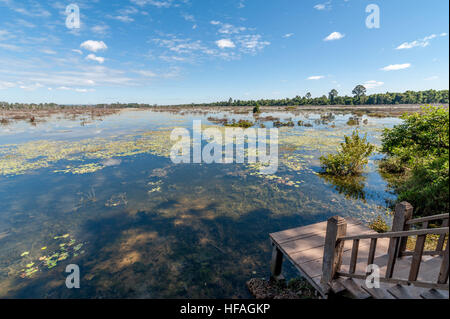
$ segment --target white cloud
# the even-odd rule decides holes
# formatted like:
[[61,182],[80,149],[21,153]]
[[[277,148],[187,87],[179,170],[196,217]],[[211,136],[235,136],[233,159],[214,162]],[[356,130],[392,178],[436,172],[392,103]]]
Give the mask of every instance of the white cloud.
[[324,41],[330,41],[339,40],[343,38],[344,38],[345,35],[344,35],[339,32],[333,32],[325,38]]
[[107,49],[107,45],[102,41],[98,41],[90,40],[84,42],[79,46],[89,51],[96,52],[101,50],[105,50]]
[[159,0],[131,0],[131,2],[135,3],[135,4],[140,6],[151,5],[155,6],[159,8],[168,8],[172,6],[173,0],[167,0],[163,1]]
[[331,9],[331,1],[331,0],[324,3],[315,5],[314,8],[315,9],[321,11],[322,11],[326,9]]
[[266,46],[270,45],[271,43],[267,41],[262,41],[261,39],[261,35],[242,35],[244,36],[240,36],[236,39],[241,46],[240,51],[244,52],[245,53],[255,54],[256,52],[261,50]]
[[[65,91],[72,91],[80,93],[84,93],[96,91],[94,89],[78,88],[74,88],[63,86],[59,86],[61,87],[57,87],[56,90]],[[53,89],[49,87],[48,90],[53,90]]]
[[382,68],[381,70],[386,71],[394,71],[399,70],[406,69],[412,66],[411,65],[410,63],[406,63],[404,64],[392,64]]
[[384,82],[372,80],[368,81],[367,81],[362,85],[367,89],[371,89],[385,85],[384,84]]
[[116,16],[113,16],[112,18],[120,21],[123,22],[127,23],[135,21],[134,18],[132,18],[126,15],[120,15]]
[[195,17],[193,15],[185,14],[184,13],[183,17],[186,21],[193,22],[195,22]]
[[429,81],[431,81],[439,79],[439,77],[435,75],[436,76],[431,76],[424,79],[424,80]]
[[0,30],[0,41],[6,40],[8,39],[15,38],[15,35],[12,35],[9,31],[2,29],[4,30]]
[[[437,38],[438,36],[439,35],[433,34],[430,35],[421,39],[416,40],[411,42],[405,42],[399,45],[396,49],[397,50],[411,49],[417,47],[426,47],[430,45],[430,40]],[[443,37],[447,36],[447,33],[441,33],[439,36],[441,37]]]
[[91,30],[93,32],[100,35],[105,35],[107,32],[109,28],[109,26],[104,24],[102,25],[97,25],[92,27]]
[[53,55],[57,54],[57,52],[53,50],[49,49],[42,49],[41,52],[46,54]]
[[16,45],[3,43],[0,43],[0,48],[11,51],[15,51],[17,52],[22,51],[22,48]]
[[157,74],[151,71],[141,70],[137,71],[135,71],[136,73],[141,75],[145,77],[156,77],[157,75]]
[[35,83],[31,85],[20,85],[19,88],[27,91],[33,91],[39,88],[42,88],[43,86],[43,85],[39,83]]
[[400,45],[396,48],[396,50],[409,49],[416,47],[426,47],[431,44],[430,43],[429,41],[437,37],[435,34],[430,35],[422,39],[417,40],[410,42],[405,42]]
[[219,21],[211,21],[210,23],[213,25],[220,26],[220,28],[218,31],[219,33],[224,34],[230,35],[233,34],[237,34],[245,31],[248,29],[245,27],[238,27],[231,24],[225,23],[223,23]]
[[324,4],[318,4],[314,6],[315,9],[320,10],[324,10],[326,8]]
[[85,58],[88,60],[95,61],[101,64],[103,64],[105,60],[105,58],[97,56],[94,54],[90,54]]
[[306,79],[310,80],[319,80],[325,78],[325,76],[320,75],[318,76],[311,76]]
[[15,83],[3,81],[0,81],[0,90],[11,88],[15,87],[16,85]]
[[216,40],[216,44],[219,48],[223,49],[228,48],[234,48],[237,46],[229,39],[222,39],[217,41]]
[[295,33],[290,33],[286,34],[282,37],[285,38],[289,38],[295,35],[293,34]]
[[72,49],[72,53],[73,52],[77,53],[81,55],[84,53],[80,50],[76,49]]

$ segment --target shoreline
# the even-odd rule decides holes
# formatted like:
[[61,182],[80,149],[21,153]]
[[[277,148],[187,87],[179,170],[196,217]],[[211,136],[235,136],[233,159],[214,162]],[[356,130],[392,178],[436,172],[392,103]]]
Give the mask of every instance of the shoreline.
[[[30,109],[26,108],[18,109],[3,109],[0,114],[0,125],[7,125],[12,122],[23,121],[34,123],[44,122],[52,116],[59,115],[66,119],[77,120],[88,116],[91,120],[101,118],[107,116],[128,112],[148,111],[177,113],[186,112],[196,113],[201,112],[217,111],[228,112],[238,114],[251,114],[253,107],[249,106],[201,106],[179,105],[177,106],[157,106],[137,108],[117,107],[108,108],[95,106],[84,106],[61,108],[56,108],[52,107],[37,109]],[[419,111],[421,107],[427,104],[405,104],[401,105],[312,105],[290,106],[261,106],[261,113],[280,112],[300,112],[304,111],[323,112],[352,112],[365,113],[369,115],[399,116],[407,112],[414,112]],[[429,105],[449,107],[449,104],[428,104]]]

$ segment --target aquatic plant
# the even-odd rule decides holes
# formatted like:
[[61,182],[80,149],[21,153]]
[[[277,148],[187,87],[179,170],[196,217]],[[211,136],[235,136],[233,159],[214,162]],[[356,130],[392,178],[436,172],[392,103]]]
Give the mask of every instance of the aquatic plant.
[[117,207],[123,205],[127,205],[128,203],[126,193],[121,193],[119,194],[113,195],[105,204],[106,207]]
[[[38,271],[50,270],[58,265],[59,262],[66,260],[72,257],[76,257],[85,252],[82,249],[84,243],[77,242],[75,239],[71,238],[70,234],[66,234],[53,237],[54,242],[48,243],[48,247],[47,246],[42,247],[39,251],[33,253],[33,256],[40,256],[33,259],[29,259],[30,252],[21,253],[21,257],[24,258],[22,265],[26,263],[24,267],[18,273],[19,277],[24,278],[32,278]],[[52,251],[45,255],[40,254],[47,251],[49,247],[53,247]]]
[[243,120],[239,120],[237,123],[234,119],[233,122],[230,124],[225,124],[225,126],[230,127],[251,128],[250,127],[254,126],[254,123],[249,121]]
[[355,126],[359,125],[359,118],[355,117],[352,117],[347,121],[347,125],[351,126]]
[[274,127],[293,127],[295,126],[294,122],[290,121],[284,122],[278,121],[274,121],[276,122],[273,122]]
[[350,136],[345,136],[345,141],[340,146],[340,150],[335,154],[329,154],[326,156],[321,156],[320,160],[325,173],[337,176],[341,176],[356,175],[361,173],[364,167],[368,163],[368,159],[375,149],[375,146],[367,141],[367,134],[361,138],[357,129]]
[[125,157],[147,153],[163,157],[169,157],[172,143],[170,140],[170,129],[166,128],[165,130],[147,132],[137,135],[126,135],[121,137],[99,138],[95,138],[72,142],[70,141],[49,141],[43,140],[14,145],[4,145],[0,147],[0,175],[18,175],[25,174],[27,171],[50,167],[63,160],[71,162],[90,161],[92,163],[66,165],[65,169],[57,169],[53,171],[57,173],[84,174],[93,173],[109,166],[95,161],[106,161],[112,158]]

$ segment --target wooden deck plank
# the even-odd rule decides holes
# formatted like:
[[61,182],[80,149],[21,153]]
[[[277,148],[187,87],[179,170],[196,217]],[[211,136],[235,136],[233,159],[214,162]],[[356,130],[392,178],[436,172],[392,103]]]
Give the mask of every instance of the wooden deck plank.
[[[289,240],[287,238],[281,243],[275,240],[274,241],[284,252],[290,255],[296,254],[307,250],[325,246],[324,245],[326,232],[322,232],[315,234],[310,234],[306,236],[302,237],[295,236]],[[355,224],[351,224],[347,226],[347,235],[360,234],[373,233],[373,231],[366,227],[362,225]],[[347,241],[345,244],[348,245]]]
[[[279,244],[282,244],[286,242],[314,235],[326,234],[327,222],[320,222],[320,223],[304,226],[286,230],[279,232],[269,234],[270,237]],[[349,227],[353,225],[361,225],[363,222],[351,219],[347,221]]]
[[420,295],[422,296],[421,297],[425,299],[447,299],[449,298],[445,296],[436,290],[434,289],[430,289],[432,290],[428,290]]
[[[286,258],[292,263],[305,279],[307,279],[318,291],[324,298],[330,290],[330,285],[321,284],[323,256],[323,252],[325,241],[327,222],[323,222],[315,224],[296,228],[270,234],[271,242],[276,245]],[[421,265],[419,273],[419,281],[435,282],[439,272],[442,257],[430,256],[424,256]],[[380,276],[385,275],[388,262],[388,254],[390,240],[387,238],[379,238],[374,257],[374,263],[380,267]],[[354,274],[365,275],[370,251],[370,239],[360,239],[358,255]],[[411,267],[411,256],[405,256],[397,260],[394,270],[394,278],[408,279]],[[428,288],[413,287],[411,286],[404,290],[398,291],[397,287],[391,283],[381,283],[381,288],[386,290],[391,289],[395,294],[406,293],[413,298],[421,298],[421,294],[426,293]],[[351,236],[375,233],[374,231],[365,226],[360,221],[348,221],[347,230],[347,236]],[[344,248],[341,271],[348,272],[352,254],[353,241],[345,241]],[[380,292],[376,291],[371,293],[372,297],[384,295]],[[357,284],[365,285],[364,280],[354,279]],[[448,296],[448,291],[443,291],[439,290],[444,296]]]

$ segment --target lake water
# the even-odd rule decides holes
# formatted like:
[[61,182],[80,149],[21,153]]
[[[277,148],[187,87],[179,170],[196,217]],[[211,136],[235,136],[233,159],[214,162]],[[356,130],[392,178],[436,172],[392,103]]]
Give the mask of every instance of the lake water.
[[[385,217],[389,202],[396,199],[377,170],[378,152],[372,157],[362,177],[343,183],[327,179],[320,175],[319,155],[334,151],[340,142],[357,127],[361,133],[367,133],[371,142],[379,146],[383,129],[402,122],[399,118],[362,116],[359,126],[349,126],[348,121],[352,114],[290,111],[263,113],[260,117],[274,116],[282,120],[292,119],[296,126],[292,128],[281,128],[279,134],[279,169],[275,175],[262,175],[250,164],[173,164],[169,156],[171,146],[170,133],[175,127],[192,128],[192,120],[199,119],[207,126],[221,127],[207,118],[253,119],[253,115],[231,113],[227,111],[177,112],[136,111],[130,110],[98,119],[69,119],[56,115],[36,125],[25,122],[16,122],[0,126],[0,298],[238,298],[249,297],[245,284],[251,277],[268,277],[271,249],[268,237],[269,233],[322,221],[335,214],[360,218],[368,222],[379,215]],[[65,284],[65,267],[70,264],[79,265],[81,274],[81,288],[69,290]],[[296,276],[295,271],[286,264],[287,275]],[[299,120],[314,126],[297,126]],[[261,120],[268,128],[272,121]]]

